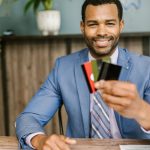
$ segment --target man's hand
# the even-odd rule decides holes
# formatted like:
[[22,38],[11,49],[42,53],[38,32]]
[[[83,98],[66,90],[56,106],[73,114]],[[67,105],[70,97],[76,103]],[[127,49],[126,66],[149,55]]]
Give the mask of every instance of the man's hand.
[[102,80],[95,83],[95,88],[99,90],[104,101],[112,108],[123,116],[128,118],[132,118],[136,120],[143,128],[150,130],[150,117],[147,117],[147,114],[150,114],[150,105],[140,98],[136,86],[133,84],[128,82],[118,81],[104,81]]
[[69,145],[72,144],[76,144],[76,140],[72,139],[69,138],[62,135],[56,135],[54,134],[50,136],[42,135],[38,135],[32,138],[31,142],[34,147],[38,150],[70,150]]

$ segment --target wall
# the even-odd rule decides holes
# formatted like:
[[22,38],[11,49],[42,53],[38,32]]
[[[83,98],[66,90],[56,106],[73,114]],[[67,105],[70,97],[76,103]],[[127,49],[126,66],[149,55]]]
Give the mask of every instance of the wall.
[[[35,16],[32,11],[30,11],[25,15],[23,12],[23,7],[25,3],[26,0],[19,0],[10,8],[6,14],[6,9],[2,7],[0,7],[0,34],[7,29],[12,29],[18,35],[33,35],[40,34],[40,33],[37,28],[36,24],[36,20]],[[124,12],[125,26],[124,32],[150,32],[150,18],[149,20],[150,9],[149,11],[150,1],[148,0],[120,0],[123,4],[124,8]],[[61,24],[62,22],[61,27],[60,34],[76,34],[80,33],[80,29],[79,26],[81,18],[81,6],[84,1],[85,0],[55,0],[54,3],[54,8],[60,10],[61,12],[61,20],[62,18]]]

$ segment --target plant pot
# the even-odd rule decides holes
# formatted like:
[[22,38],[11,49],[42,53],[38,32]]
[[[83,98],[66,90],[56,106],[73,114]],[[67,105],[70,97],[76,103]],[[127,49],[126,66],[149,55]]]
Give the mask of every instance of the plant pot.
[[39,11],[37,14],[37,22],[38,28],[42,33],[44,35],[57,35],[59,32],[61,21],[60,12],[56,10],[49,10],[45,11]]

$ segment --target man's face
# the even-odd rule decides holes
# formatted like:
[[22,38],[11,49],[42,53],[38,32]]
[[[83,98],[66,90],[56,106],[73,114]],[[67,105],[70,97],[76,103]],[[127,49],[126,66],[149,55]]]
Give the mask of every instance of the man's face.
[[92,56],[96,58],[99,58],[104,56],[111,55],[114,51],[118,43],[119,37],[124,24],[122,20],[120,22],[118,16],[118,12],[117,8],[115,4],[105,4],[103,5],[94,6],[92,5],[88,5],[85,12],[85,22],[81,22],[81,23],[80,27],[85,39],[87,45],[90,50]]

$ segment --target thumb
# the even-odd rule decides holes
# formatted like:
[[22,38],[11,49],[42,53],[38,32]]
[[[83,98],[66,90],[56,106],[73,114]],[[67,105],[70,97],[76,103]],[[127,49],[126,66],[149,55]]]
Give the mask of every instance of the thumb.
[[76,144],[78,142],[74,139],[72,139],[68,137],[66,137],[65,140],[66,143],[69,144]]

